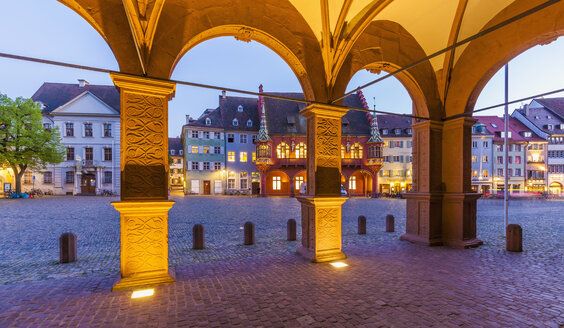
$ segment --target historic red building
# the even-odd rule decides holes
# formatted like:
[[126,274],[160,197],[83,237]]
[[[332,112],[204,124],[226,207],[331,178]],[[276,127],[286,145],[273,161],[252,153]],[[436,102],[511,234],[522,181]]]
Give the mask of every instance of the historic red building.
[[[306,118],[300,115],[300,111],[305,108],[306,104],[276,99],[259,97],[259,106],[261,125],[256,143],[257,149],[255,163],[261,172],[261,196],[294,196],[299,194],[302,183],[307,182],[306,168],[307,154],[306,129]],[[342,139],[341,146],[342,168],[342,184],[348,195],[353,196],[372,196],[375,192],[377,184],[377,173],[381,165],[381,142],[376,124],[371,115],[361,111],[351,110],[342,119]],[[368,108],[362,92],[348,96],[342,103],[346,106]],[[303,95],[296,93],[274,93],[281,96],[303,99]],[[371,126],[373,120],[375,126]]]

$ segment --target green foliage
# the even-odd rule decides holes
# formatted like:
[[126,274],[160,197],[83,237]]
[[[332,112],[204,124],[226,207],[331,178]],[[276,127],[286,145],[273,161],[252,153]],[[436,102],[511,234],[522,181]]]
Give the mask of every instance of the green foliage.
[[20,181],[26,169],[39,169],[44,167],[48,164],[54,164],[62,162],[64,159],[65,150],[61,142],[61,137],[57,127],[48,130],[43,127],[43,122],[39,104],[30,99],[19,97],[13,100],[3,94],[0,94],[0,167],[12,167],[16,176],[16,191],[21,193],[21,185]]

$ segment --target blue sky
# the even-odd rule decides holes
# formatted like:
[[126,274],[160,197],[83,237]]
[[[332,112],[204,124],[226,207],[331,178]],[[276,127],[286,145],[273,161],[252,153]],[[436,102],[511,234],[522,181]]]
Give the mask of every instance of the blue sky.
[[[15,1],[3,1],[0,7],[0,30],[2,34],[0,52],[29,56],[117,70],[118,66],[108,46],[96,31],[77,14],[54,0],[19,0]],[[246,43],[225,37],[207,41],[195,47],[181,59],[173,74],[172,79],[203,83],[254,91],[258,90],[258,85],[263,83],[265,91],[285,91],[302,92],[297,79],[284,61],[269,49],[255,42]],[[510,62],[510,100],[524,97],[564,87],[564,37],[548,45],[533,47]],[[14,98],[19,96],[31,97],[43,82],[75,83],[82,78],[93,84],[112,84],[107,74],[18,61],[0,58],[0,92]],[[169,136],[178,136],[187,114],[197,118],[205,108],[217,108],[220,91],[194,88],[178,85],[175,98],[169,104]],[[402,85],[394,77],[363,90],[370,107],[376,105],[376,109],[399,113],[411,113],[411,100]],[[480,95],[476,108],[497,104],[503,102],[503,68],[489,82]],[[362,70],[356,74],[348,85],[350,90],[378,77]],[[480,115],[499,115],[504,111],[500,108]]]

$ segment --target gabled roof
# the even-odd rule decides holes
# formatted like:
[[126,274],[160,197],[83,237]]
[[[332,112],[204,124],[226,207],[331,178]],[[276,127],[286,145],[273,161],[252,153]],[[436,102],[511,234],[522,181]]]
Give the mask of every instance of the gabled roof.
[[538,98],[533,100],[551,110],[556,114],[560,116],[561,119],[564,119],[564,97],[560,97],[556,98]]
[[[564,115],[564,107],[560,107],[564,102],[564,98],[558,98],[544,99],[538,98],[540,99],[534,99],[531,103],[535,102],[544,107],[529,106],[527,116],[527,109],[523,108],[516,110],[520,113],[536,127],[549,135],[554,134],[564,134],[564,130],[560,129],[560,125],[564,124],[564,120],[561,116]],[[553,125],[553,130],[547,128],[549,124]],[[560,111],[563,115],[559,115]]]
[[[258,105],[258,98],[238,97],[227,96],[224,98],[219,95],[219,101],[222,120],[224,129],[230,131],[249,131],[258,132],[260,125]],[[233,120],[237,119],[239,125],[233,126]],[[250,127],[246,125],[248,120],[251,120],[252,124]],[[238,111],[239,106],[242,106],[242,112]]]
[[[269,134],[274,135],[306,135],[307,130],[305,117],[298,113],[307,106],[305,103],[296,102],[270,98],[264,98],[268,125]],[[370,136],[370,124],[364,111],[350,110],[342,117],[342,135],[366,136]],[[343,99],[343,105],[353,107],[363,108],[363,105],[358,94],[353,94]],[[303,93],[277,93],[269,92],[269,94],[298,99],[304,99]]]
[[[381,138],[398,137],[412,137],[412,133],[408,133],[408,129],[410,129],[412,124],[412,119],[407,117],[398,116],[390,115],[385,115],[377,115],[377,119],[378,125],[380,132]],[[395,134],[395,129],[400,129],[400,134]],[[387,134],[383,133],[384,128],[388,130]]]
[[[218,128],[223,128],[222,118],[220,108],[214,109],[206,109],[202,115],[196,120],[192,121],[188,124],[184,125],[185,126],[199,127]],[[211,124],[209,125],[206,124],[206,119],[209,118]]]
[[[545,141],[541,138],[532,131],[518,120],[516,118],[510,117],[508,123],[508,128],[511,133],[511,137],[508,138],[508,141],[513,142],[534,142]],[[478,122],[484,124],[487,128],[489,132],[493,133],[494,137],[494,142],[503,142],[504,138],[500,135],[504,130],[504,120],[502,117],[494,116],[475,116],[474,118],[478,120]],[[524,132],[531,132],[532,134],[531,138],[524,137]]]
[[181,141],[181,138],[169,138],[168,143],[169,152],[171,150],[175,150],[175,154],[180,154],[180,151],[183,149]]
[[115,86],[99,85],[86,85],[80,88],[79,84],[53,83],[46,82],[38,89],[32,97],[33,101],[40,102],[44,105],[42,111],[45,115],[74,99],[86,91],[90,92],[118,112],[120,112],[120,95],[118,90]]

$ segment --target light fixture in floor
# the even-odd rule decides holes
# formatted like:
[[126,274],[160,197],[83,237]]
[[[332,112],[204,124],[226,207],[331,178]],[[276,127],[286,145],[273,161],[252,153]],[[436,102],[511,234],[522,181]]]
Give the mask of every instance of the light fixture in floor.
[[333,263],[329,263],[333,266],[337,268],[347,267],[349,265],[343,262],[331,262]]
[[152,296],[154,293],[154,289],[146,289],[144,290],[138,290],[133,292],[131,296],[132,299],[137,298]]

